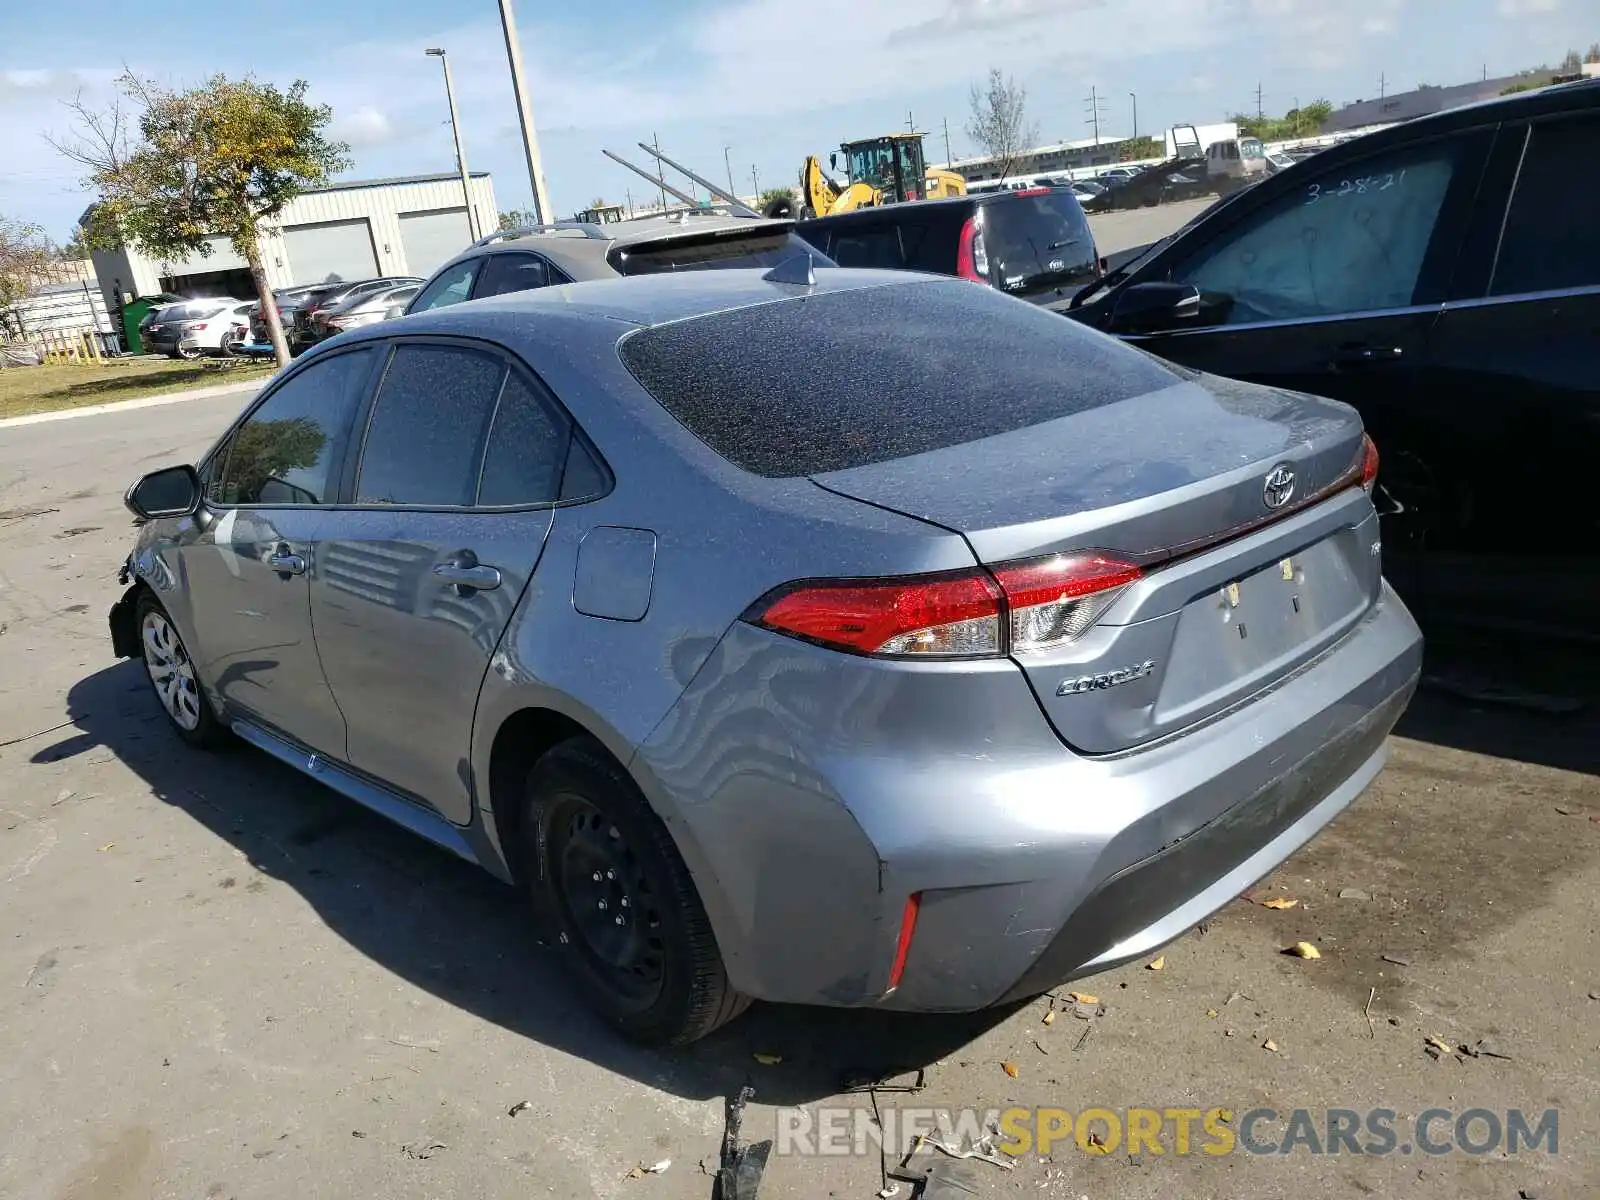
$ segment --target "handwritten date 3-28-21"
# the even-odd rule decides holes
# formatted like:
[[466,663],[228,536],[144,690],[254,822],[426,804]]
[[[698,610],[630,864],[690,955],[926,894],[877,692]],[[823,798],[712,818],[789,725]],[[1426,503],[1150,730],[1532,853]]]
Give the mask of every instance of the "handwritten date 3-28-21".
[[1385,172],[1363,177],[1342,179],[1337,185],[1325,187],[1321,182],[1308,185],[1306,205],[1316,204],[1323,199],[1333,199],[1382,192],[1403,184],[1406,170],[1402,169],[1398,172]]

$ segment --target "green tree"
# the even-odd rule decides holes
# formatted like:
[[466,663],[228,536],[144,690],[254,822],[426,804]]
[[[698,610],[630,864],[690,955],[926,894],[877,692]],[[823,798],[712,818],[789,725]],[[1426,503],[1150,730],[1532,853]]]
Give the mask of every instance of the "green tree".
[[93,111],[80,99],[70,104],[76,116],[76,133],[70,141],[50,140],[63,154],[87,169],[86,184],[100,193],[88,239],[95,245],[131,244],[155,259],[170,259],[211,253],[210,237],[225,237],[249,266],[280,366],[289,356],[261,254],[261,229],[275,220],[293,198],[349,166],[348,146],[325,137],[332,110],[307,101],[308,84],[297,80],[284,90],[248,77],[238,80],[219,74],[188,90],[174,91],[126,71],[118,80],[120,98],[106,111]]
[[521,210],[510,210],[498,213],[498,220],[499,228],[502,232],[539,223],[533,211]]
[[1116,157],[1119,162],[1128,162],[1165,157],[1164,140],[1146,136],[1130,138],[1116,144]]
[[1334,111],[1332,104],[1326,100],[1320,99],[1289,111],[1282,117],[1258,117],[1247,114],[1236,114],[1230,119],[1239,125],[1242,135],[1256,137],[1265,142],[1282,141],[1297,138],[1315,136]]
[[89,258],[91,250],[86,230],[80,226],[75,228],[67,243],[58,248],[58,257],[63,261],[81,261]]
[[787,187],[771,187],[760,192],[755,208],[762,213],[769,211],[769,205],[779,202],[787,202],[791,207],[791,211],[798,211],[798,207],[795,203],[794,189]]
[[6,309],[27,295],[47,265],[50,257],[49,247],[41,229],[36,225],[7,218],[0,214],[0,310]]

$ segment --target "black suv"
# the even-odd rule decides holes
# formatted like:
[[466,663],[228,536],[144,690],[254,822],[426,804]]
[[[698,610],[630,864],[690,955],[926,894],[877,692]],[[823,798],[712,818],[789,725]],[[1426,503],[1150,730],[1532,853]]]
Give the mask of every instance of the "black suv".
[[[1594,636],[1600,632],[1600,514],[1591,476],[1600,470],[1600,234],[1595,215],[1600,188],[1600,86],[1600,80],[1559,85],[1420,118],[1331,148],[1239,192],[1080,295],[1072,316],[1193,368],[1345,400],[1359,409],[1383,456],[1380,485],[1393,503],[1385,518],[1385,562],[1409,602],[1434,621],[1506,624]],[[1239,419],[1257,419],[1251,406],[1240,406]]]
[[1087,284],[1098,279],[1105,270],[1079,201],[1068,188],[1036,187],[877,207],[797,222],[795,231],[841,266],[914,270],[972,279],[1041,305],[1064,306]]

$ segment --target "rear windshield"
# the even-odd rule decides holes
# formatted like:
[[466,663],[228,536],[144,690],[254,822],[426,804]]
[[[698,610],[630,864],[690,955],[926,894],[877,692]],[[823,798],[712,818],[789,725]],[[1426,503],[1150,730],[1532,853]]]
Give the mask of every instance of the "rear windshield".
[[987,253],[992,263],[991,277],[997,285],[1009,289],[1083,278],[1093,274],[1097,255],[1093,237],[1078,199],[1066,188],[1045,191],[1018,193],[984,207],[984,230]]
[[[622,361],[662,406],[708,447],[738,467],[766,477],[795,477],[847,469],[959,445],[1086,411],[1169,386],[1181,377],[1158,361],[1072,320],[974,283],[949,280],[852,289],[742,308],[640,330],[620,342]],[[1130,436],[1156,436],[1155,431],[1130,429]]]
[[809,252],[817,266],[835,265],[806,241],[786,230],[754,236],[736,231],[734,235],[682,237],[626,245],[611,252],[612,265],[624,276],[696,270],[771,267],[804,251]]

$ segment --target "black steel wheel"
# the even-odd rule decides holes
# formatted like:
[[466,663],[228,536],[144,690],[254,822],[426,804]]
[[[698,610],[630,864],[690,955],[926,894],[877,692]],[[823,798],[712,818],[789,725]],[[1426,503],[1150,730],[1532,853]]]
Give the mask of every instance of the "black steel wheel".
[[750,1001],[731,987],[700,897],[669,833],[626,772],[597,742],[581,737],[561,743],[538,759],[527,774],[521,864],[530,896],[582,990],[600,1014],[634,1040],[650,1045],[686,1044],[701,1037],[740,1014]]

